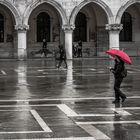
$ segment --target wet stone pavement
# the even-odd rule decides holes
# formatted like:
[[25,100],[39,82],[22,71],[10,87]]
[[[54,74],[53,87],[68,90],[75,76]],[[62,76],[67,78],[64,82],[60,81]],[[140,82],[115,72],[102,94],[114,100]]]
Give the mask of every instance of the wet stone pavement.
[[18,61],[10,60],[0,61],[0,140],[7,140],[11,139],[16,140],[22,139],[23,140],[29,140],[33,139],[38,140],[140,140],[140,64],[140,58],[133,58],[133,65],[126,65],[128,72],[128,76],[124,80],[122,84],[121,89],[127,96],[126,102],[115,105],[111,103],[114,98],[113,84],[114,80],[113,75],[109,72],[109,68],[114,63],[106,58],[90,59],[77,59],[72,61],[68,61],[68,70],[62,68],[58,70],[55,68],[56,62],[52,60],[43,59],[37,60]]

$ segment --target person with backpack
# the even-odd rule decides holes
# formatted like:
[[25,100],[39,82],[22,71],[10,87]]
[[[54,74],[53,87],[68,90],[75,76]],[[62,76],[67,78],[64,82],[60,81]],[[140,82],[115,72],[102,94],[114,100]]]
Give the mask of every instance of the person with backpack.
[[125,68],[124,61],[121,60],[119,56],[116,55],[114,58],[116,59],[114,59],[115,63],[114,68],[110,68],[110,70],[114,75],[115,80],[114,83],[115,98],[115,100],[111,103],[119,103],[121,98],[122,102],[124,102],[126,98],[126,95],[123,93],[122,92],[120,89],[120,87],[124,77],[126,77],[127,73],[126,69]]

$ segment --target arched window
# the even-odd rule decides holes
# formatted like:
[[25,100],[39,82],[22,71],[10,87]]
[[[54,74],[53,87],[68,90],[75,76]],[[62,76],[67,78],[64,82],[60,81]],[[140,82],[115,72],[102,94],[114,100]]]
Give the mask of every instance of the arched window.
[[4,17],[1,13],[0,16],[0,42],[4,42]]
[[120,41],[132,41],[132,18],[130,14],[126,12],[124,12],[124,13],[121,20],[121,24],[123,24],[123,28],[121,32],[120,33]]
[[80,40],[83,41],[87,41],[87,20],[85,14],[84,14],[80,12],[80,14],[79,12],[76,18],[75,25],[74,36],[74,40],[75,42]]
[[37,16],[37,42],[42,42],[44,38],[47,40],[48,43],[50,40],[50,17],[47,13],[43,12],[41,13]]

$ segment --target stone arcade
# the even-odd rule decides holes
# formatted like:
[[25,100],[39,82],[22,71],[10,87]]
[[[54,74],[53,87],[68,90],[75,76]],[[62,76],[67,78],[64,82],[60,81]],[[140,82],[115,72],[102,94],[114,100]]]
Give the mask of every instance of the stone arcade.
[[[48,49],[52,52],[56,51],[59,44],[65,44],[66,53],[68,59],[72,59],[72,44],[74,41],[75,45],[81,39],[83,43],[83,57],[105,56],[104,51],[109,48],[113,48],[122,49],[129,53],[132,56],[140,56],[139,51],[140,43],[139,39],[140,35],[140,0],[78,0],[0,0],[0,58],[15,58],[22,59],[31,58],[31,52],[41,49],[42,43],[42,39],[46,37],[48,44]],[[87,56],[86,52],[87,48],[89,52]]]

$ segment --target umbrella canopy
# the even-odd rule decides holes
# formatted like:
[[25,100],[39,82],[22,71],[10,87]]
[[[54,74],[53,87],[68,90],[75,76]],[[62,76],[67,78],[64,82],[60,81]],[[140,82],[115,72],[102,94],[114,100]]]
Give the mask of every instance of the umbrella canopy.
[[128,64],[132,64],[132,62],[130,58],[127,53],[121,50],[114,49],[110,49],[106,51],[106,53],[114,57],[115,55],[120,57],[124,62]]

